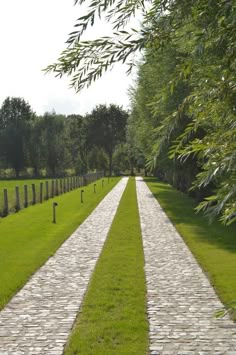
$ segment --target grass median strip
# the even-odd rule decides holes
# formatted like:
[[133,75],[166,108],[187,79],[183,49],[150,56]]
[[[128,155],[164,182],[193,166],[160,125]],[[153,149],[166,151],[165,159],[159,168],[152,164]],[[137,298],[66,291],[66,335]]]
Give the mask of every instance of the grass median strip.
[[196,205],[194,201],[186,195],[176,190],[167,184],[159,182],[154,178],[146,178],[145,180],[154,195],[196,258],[203,269],[207,274],[222,302],[226,304],[236,300],[236,230],[235,225],[226,227],[216,221],[210,225],[205,217],[201,214],[196,214],[194,208]]
[[[84,192],[83,203],[80,202],[80,189],[75,190],[38,205],[22,210],[18,213],[0,220],[0,310],[10,299],[26,282],[29,278],[39,267],[43,265],[46,261],[87,217],[104,197],[115,185],[119,179],[114,177],[109,184],[106,179],[102,188],[102,180],[96,181],[96,193],[94,193],[94,188],[93,183],[83,188]],[[52,204],[55,200],[58,204],[57,211],[57,224],[52,224]]]
[[146,291],[144,269],[144,259],[136,194],[134,178],[129,181],[121,201],[106,242],[97,264],[93,275],[79,315],[71,336],[65,351],[65,355],[85,354],[92,354],[96,355],[103,354],[130,354],[143,355],[147,353],[148,343],[148,328],[145,299]]

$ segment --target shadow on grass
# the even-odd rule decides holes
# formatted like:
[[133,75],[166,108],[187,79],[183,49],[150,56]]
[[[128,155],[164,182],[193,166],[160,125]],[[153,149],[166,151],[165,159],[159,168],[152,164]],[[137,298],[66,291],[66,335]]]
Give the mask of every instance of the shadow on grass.
[[149,186],[154,196],[158,201],[180,233],[185,229],[188,229],[188,233],[191,232],[191,237],[205,243],[217,246],[236,254],[236,224],[227,227],[216,221],[214,221],[211,225],[202,213],[198,213],[193,209],[196,207],[196,203],[192,198],[181,192],[176,190],[169,185],[159,181],[155,178],[150,178],[145,178],[145,181]]

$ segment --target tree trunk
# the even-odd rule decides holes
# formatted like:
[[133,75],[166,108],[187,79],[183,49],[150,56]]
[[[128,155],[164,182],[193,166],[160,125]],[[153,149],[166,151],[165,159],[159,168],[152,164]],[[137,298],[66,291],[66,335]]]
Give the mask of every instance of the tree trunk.
[[19,178],[20,170],[21,169],[15,168],[15,173],[17,180]]
[[113,153],[109,154],[109,176],[112,176],[112,154]]
[[39,175],[39,170],[37,166],[35,166],[33,167],[34,171],[34,177],[38,177]]

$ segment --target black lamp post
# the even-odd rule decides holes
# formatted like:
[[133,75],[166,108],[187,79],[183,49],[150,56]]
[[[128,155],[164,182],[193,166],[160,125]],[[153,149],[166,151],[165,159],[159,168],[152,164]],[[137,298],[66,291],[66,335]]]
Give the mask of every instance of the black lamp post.
[[53,202],[53,223],[56,223],[56,208],[58,205],[58,203],[57,202]]
[[81,190],[81,203],[83,203],[83,196],[84,190]]

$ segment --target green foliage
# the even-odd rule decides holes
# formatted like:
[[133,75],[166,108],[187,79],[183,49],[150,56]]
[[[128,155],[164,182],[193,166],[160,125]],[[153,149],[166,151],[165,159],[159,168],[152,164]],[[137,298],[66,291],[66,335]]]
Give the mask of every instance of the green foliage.
[[45,162],[44,155],[45,157],[43,146],[43,141],[42,136],[43,128],[41,119],[37,116],[33,122],[32,122],[30,130],[30,135],[29,140],[26,144],[28,145],[29,149],[29,163],[33,168],[34,172],[34,176],[36,177],[40,175],[40,171],[45,167]]
[[146,293],[144,269],[144,260],[138,210],[135,189],[135,181],[130,179],[119,206],[109,234],[91,280],[82,308],[65,351],[65,355],[86,354],[138,354],[142,355],[147,352],[148,342],[148,327],[146,313],[145,297]]
[[65,142],[66,137],[65,126],[65,118],[61,115],[57,115],[53,113],[45,113],[41,120],[42,130],[42,147],[44,151],[45,163],[48,170],[48,174],[52,176],[57,176],[64,171],[65,167],[69,165],[68,161],[70,158],[68,155],[68,151]]
[[79,174],[87,172],[89,168],[88,163],[88,156],[90,148],[88,142],[88,126],[87,124],[88,120],[86,116],[84,117],[80,115],[68,115],[66,119],[65,123],[67,131],[67,146],[71,156],[72,166],[74,166],[76,170]]
[[[235,156],[236,86],[235,82],[236,72],[236,33],[235,29],[236,7],[234,0],[177,0],[173,1],[161,0],[144,0],[124,1],[120,0],[98,1],[81,0],[74,3],[88,4],[88,11],[86,15],[79,18],[68,40],[68,46],[56,63],[46,69],[60,75],[72,75],[71,85],[77,90],[89,85],[106,71],[109,67],[118,62],[127,62],[130,70],[134,63],[132,57],[137,51],[144,50],[144,63],[140,66],[138,81],[132,100],[133,104],[131,126],[136,128],[136,140],[141,151],[149,161],[148,166],[161,176],[183,190],[188,189],[197,176],[194,186],[199,199],[205,196],[207,199],[199,205],[199,209],[205,209],[210,218],[219,217],[224,223],[229,224],[235,221],[236,215],[235,171],[236,167]],[[112,22],[114,31],[113,36],[101,38],[93,41],[82,41],[82,35],[99,17]],[[142,12],[141,27],[138,31],[128,27],[129,22],[138,10]],[[180,172],[182,167],[184,177],[183,182]]]
[[115,172],[115,173],[120,174],[118,173],[123,172],[129,170],[130,166],[129,162],[128,149],[127,144],[122,144],[118,146],[114,153],[113,160],[113,168]]
[[87,142],[90,147],[96,147],[100,149],[102,148],[107,155],[109,160],[109,174],[112,175],[113,161],[113,155],[116,148],[119,144],[125,141],[125,131],[128,114],[127,112],[117,105],[111,104],[110,106],[102,105],[97,106],[91,113],[88,117],[88,137]]
[[106,154],[102,148],[98,149],[97,147],[93,147],[90,151],[88,155],[88,165],[91,170],[93,170],[97,169],[103,171],[107,171],[109,163],[107,154]]
[[43,115],[38,117],[32,113],[30,107],[23,99],[13,98],[7,98],[4,103],[0,111],[0,169],[14,168],[17,176],[24,174],[28,167],[32,169],[34,177],[39,177],[43,170],[49,176],[53,177],[60,176],[67,174],[68,169],[80,175],[92,170],[109,170],[111,175],[113,153],[118,145],[125,141],[125,130],[128,113],[118,106],[111,104],[108,108],[104,105],[95,108],[91,113],[84,116],[78,115],[72,115],[66,116],[57,114],[54,112],[48,112]]
[[0,154],[1,158],[6,162],[8,166],[14,168],[17,177],[26,164],[27,160],[27,152],[28,154],[26,143],[29,137],[30,127],[30,123],[34,118],[34,114],[30,106],[24,99],[15,97],[7,97],[4,101],[0,110],[0,139],[1,137]]
[[[87,3],[88,7],[87,13],[83,16],[78,18],[75,29],[70,35],[67,42],[68,46],[62,53],[57,63],[48,66],[45,70],[48,72],[54,72],[57,76],[68,75],[72,75],[71,85],[79,91],[85,86],[89,86],[92,82],[101,76],[109,67],[118,62],[128,62],[129,67],[128,73],[134,65],[134,60],[133,56],[136,52],[148,47],[155,47],[162,48],[169,40],[174,28],[178,28],[181,22],[191,14],[192,10],[193,0],[180,0],[173,2],[169,2],[165,0],[156,1],[152,0],[128,0],[124,1],[120,0],[106,0],[102,1],[94,0],[82,0],[74,2],[80,4]],[[104,37],[91,41],[83,41],[82,36],[89,26],[93,26],[97,18],[102,18],[112,23],[114,32],[112,37]],[[137,12],[142,13],[142,21],[141,28],[137,30],[133,28],[126,28],[130,20],[135,16]]]

